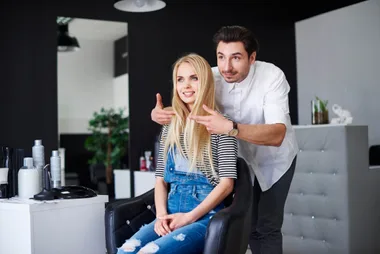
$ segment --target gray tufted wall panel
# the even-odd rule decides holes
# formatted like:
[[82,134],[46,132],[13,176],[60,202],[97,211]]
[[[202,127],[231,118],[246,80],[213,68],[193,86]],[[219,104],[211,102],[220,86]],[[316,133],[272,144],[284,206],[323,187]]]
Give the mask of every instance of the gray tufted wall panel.
[[380,170],[369,170],[368,163],[368,130],[367,126],[322,125],[324,126],[296,126],[295,130],[300,150],[298,154],[296,169],[294,177],[286,203],[283,229],[284,243],[284,254],[380,254],[380,186]]

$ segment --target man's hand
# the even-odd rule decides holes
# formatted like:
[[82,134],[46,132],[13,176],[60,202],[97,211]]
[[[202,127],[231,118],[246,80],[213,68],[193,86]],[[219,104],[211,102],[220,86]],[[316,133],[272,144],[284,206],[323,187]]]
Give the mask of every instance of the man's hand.
[[161,125],[169,124],[171,121],[172,116],[175,114],[174,111],[171,110],[171,108],[164,109],[162,102],[162,98],[160,94],[158,92],[156,95],[156,104],[155,108],[151,111],[151,117],[153,121]]
[[208,112],[211,115],[205,116],[194,116],[192,115],[188,117],[193,120],[194,120],[198,123],[203,124],[209,132],[209,133],[216,134],[228,134],[228,133],[231,129],[232,131],[233,125],[232,121],[228,120],[224,116],[213,110],[212,110],[205,105],[203,105],[204,110]]
[[169,226],[172,231],[187,225],[193,222],[193,219],[192,219],[190,214],[188,213],[176,213],[174,214],[166,215],[162,217],[160,217],[160,219],[167,220],[169,220]]
[[168,234],[171,233],[171,230],[169,226],[169,220],[167,219],[157,218],[157,219],[154,226],[154,230],[159,236],[163,236]]

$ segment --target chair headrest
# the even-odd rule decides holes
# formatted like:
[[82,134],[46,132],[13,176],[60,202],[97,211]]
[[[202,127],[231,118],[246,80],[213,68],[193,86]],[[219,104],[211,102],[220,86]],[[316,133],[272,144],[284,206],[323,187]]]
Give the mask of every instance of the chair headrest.
[[252,186],[253,186],[250,173],[250,170],[247,163],[246,162],[243,158],[238,157],[237,162],[237,179],[235,183],[235,187],[234,194],[235,192],[234,199],[243,199],[247,201],[248,202],[252,202],[252,196],[251,198],[250,194],[252,191]]

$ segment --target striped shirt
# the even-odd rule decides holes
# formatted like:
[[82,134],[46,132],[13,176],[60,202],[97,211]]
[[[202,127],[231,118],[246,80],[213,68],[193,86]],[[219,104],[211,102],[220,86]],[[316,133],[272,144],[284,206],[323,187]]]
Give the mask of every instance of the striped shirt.
[[[213,175],[209,159],[208,161],[207,159],[204,166],[197,165],[197,167],[207,178],[212,185],[216,186],[220,182],[220,178],[231,178],[236,179],[237,177],[236,160],[237,162],[237,138],[222,134],[211,134],[212,162],[217,175]],[[160,144],[155,176],[158,177],[164,177],[164,167],[165,169],[164,155],[163,157],[165,143],[168,133],[169,125],[164,125],[161,132],[160,139]],[[180,137],[180,142],[186,157],[186,152],[184,149],[184,136],[182,133]],[[208,158],[207,153],[208,152],[204,151],[205,158]]]

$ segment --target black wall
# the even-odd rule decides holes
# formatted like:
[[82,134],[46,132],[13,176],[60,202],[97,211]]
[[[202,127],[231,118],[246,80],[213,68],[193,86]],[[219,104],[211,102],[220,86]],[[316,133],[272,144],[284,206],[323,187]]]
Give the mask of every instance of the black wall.
[[286,21],[285,18],[275,20],[276,15],[281,16],[275,10],[266,8],[258,9],[251,5],[245,5],[237,12],[230,11],[238,7],[229,5],[215,6],[203,4],[202,7],[189,5],[185,7],[181,6],[174,6],[156,14],[129,25],[129,46],[130,98],[131,148],[131,168],[138,168],[138,157],[142,150],[153,146],[153,134],[159,131],[158,125],[152,124],[150,117],[151,110],[155,104],[155,93],[160,92],[163,97],[164,105],[170,105],[171,83],[171,66],[174,61],[185,52],[195,52],[200,54],[208,60],[212,66],[216,65],[216,57],[212,40],[212,36],[221,25],[237,24],[247,26],[255,32],[261,44],[261,49],[257,59],[273,62],[283,69],[292,87],[290,101],[293,123],[297,123],[297,96],[295,50],[295,38],[294,23]]
[[291,115],[293,123],[298,123],[297,108],[297,95],[294,22],[285,9],[271,5],[238,3],[230,4],[209,4],[205,3],[191,4],[185,1],[181,4],[176,1],[167,1],[167,7],[157,12],[138,14],[121,12],[113,8],[113,1],[102,0],[84,1],[65,0],[67,1],[47,1],[43,3],[25,1],[25,3],[8,1],[0,4],[1,54],[0,82],[1,86],[0,95],[0,142],[27,149],[30,154],[34,139],[41,137],[48,153],[58,147],[57,85],[56,16],[64,16],[128,22],[128,27],[130,115],[130,168],[138,169],[138,158],[143,150],[152,149],[155,136],[161,128],[150,120],[150,113],[155,104],[155,93],[160,92],[166,105],[170,104],[171,84],[171,66],[177,58],[187,52],[196,52],[207,58],[213,67],[217,62],[211,38],[220,26],[235,24],[246,26],[255,32],[261,45],[261,50],[258,55],[258,59],[271,62],[283,69],[291,86],[290,101]]

